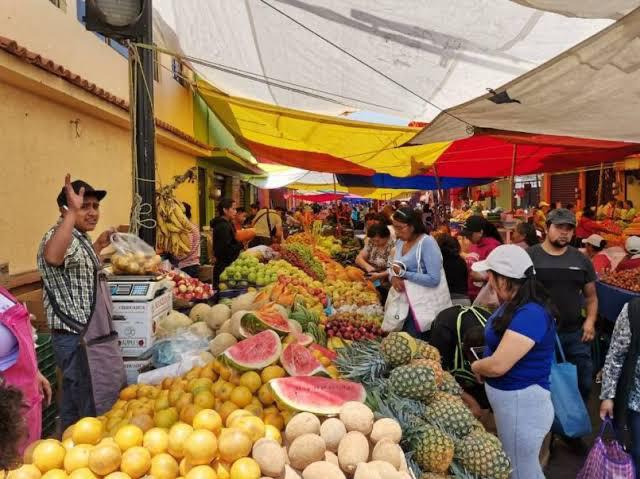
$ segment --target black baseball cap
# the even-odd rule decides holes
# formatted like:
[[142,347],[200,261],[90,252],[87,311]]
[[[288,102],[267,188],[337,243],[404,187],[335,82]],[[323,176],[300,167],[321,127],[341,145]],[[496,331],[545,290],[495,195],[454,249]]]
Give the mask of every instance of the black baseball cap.
[[465,236],[469,236],[475,232],[481,232],[485,227],[487,222],[483,216],[477,215],[473,215],[466,220],[462,230],[461,234]]
[[560,209],[555,209],[548,213],[547,224],[553,224],[557,225],[564,224],[570,225],[574,227],[576,226],[576,218],[574,213],[567,209],[563,208],[558,208]]
[[[92,186],[85,182],[81,180],[76,180],[71,183],[71,185],[74,191],[77,195],[80,191],[80,189],[84,187],[84,196],[92,196],[96,197],[99,202],[106,196],[107,192],[104,190],[95,190]],[[57,198],[57,203],[58,207],[62,207],[67,205],[67,201],[65,192],[65,188],[63,187]]]

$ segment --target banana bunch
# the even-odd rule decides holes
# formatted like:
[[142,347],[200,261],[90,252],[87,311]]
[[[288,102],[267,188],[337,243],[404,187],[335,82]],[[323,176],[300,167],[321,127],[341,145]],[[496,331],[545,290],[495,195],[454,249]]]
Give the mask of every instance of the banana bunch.
[[191,224],[185,215],[183,205],[170,196],[166,195],[158,196],[157,213],[157,226],[156,237],[157,247],[160,251],[172,254],[174,256],[180,258],[188,255],[191,250],[191,241],[190,237],[191,229]]

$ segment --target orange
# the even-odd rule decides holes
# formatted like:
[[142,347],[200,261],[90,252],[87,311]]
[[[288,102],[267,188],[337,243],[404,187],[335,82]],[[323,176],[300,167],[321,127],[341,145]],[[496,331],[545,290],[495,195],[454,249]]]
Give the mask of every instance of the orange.
[[168,395],[166,396],[161,396],[154,401],[154,410],[157,411],[169,408],[170,406],[169,397]]
[[33,464],[43,473],[53,469],[62,469],[66,452],[61,443],[55,440],[50,439],[43,441],[37,445],[33,452]]
[[170,389],[175,379],[174,377],[167,377],[161,382],[161,386],[163,390],[167,390]]
[[211,390],[207,389],[198,393],[194,398],[194,404],[204,409],[210,409],[214,407],[215,403],[215,397]]
[[7,473],[6,479],[41,479],[41,473],[39,469],[35,466],[31,464],[26,464],[16,469],[12,470]]
[[169,398],[169,403],[173,406],[175,406],[178,401],[185,393],[181,388],[177,388],[173,385],[172,388],[169,393],[168,400]]
[[131,419],[129,423],[136,426],[145,432],[154,427],[155,423],[151,415],[149,414],[141,414],[137,415],[134,415]]
[[143,440],[143,447],[149,450],[152,456],[166,452],[168,448],[169,442],[169,436],[168,432],[164,429],[160,428],[153,428],[145,433]]
[[218,359],[216,359],[211,363],[213,371],[219,374],[221,369],[224,365],[224,363]]
[[217,378],[217,373],[212,369],[208,367],[205,367],[200,374],[200,378],[205,378],[210,379],[214,382]]
[[215,435],[212,431],[204,430],[196,430],[188,436],[184,443],[184,456],[192,466],[210,464],[215,458],[217,453],[217,440]]
[[215,410],[211,409],[203,409],[198,412],[194,417],[192,422],[194,429],[205,429],[213,432],[217,434],[222,427],[222,420],[219,414]]
[[220,381],[222,382],[217,382],[213,389],[213,392],[216,398],[221,399],[223,402],[229,399],[234,388],[233,384],[225,381]]
[[88,466],[91,471],[100,476],[105,476],[115,471],[120,467],[122,455],[119,447],[114,443],[105,442],[107,443],[100,444],[93,448],[90,453]]
[[261,377],[257,372],[253,371],[247,371],[241,375],[240,380],[240,384],[247,387],[254,394],[262,385]]
[[238,370],[233,369],[228,380],[231,383],[236,386],[240,385],[241,374]]
[[81,468],[74,471],[69,475],[69,479],[98,479],[94,473],[88,468]]
[[263,409],[262,405],[258,402],[257,404],[253,402],[243,408],[245,410],[249,412],[253,415],[258,417],[262,417],[263,413]]
[[238,409],[237,405],[230,401],[225,401],[220,407],[218,410],[219,413],[223,422],[226,424],[226,420],[229,415],[234,411]]
[[253,414],[252,413],[244,409],[237,409],[235,410],[229,414],[225,421],[226,428],[227,427],[232,427],[234,421],[239,418],[241,417],[250,416]]
[[190,393],[184,393],[178,400],[175,404],[176,409],[179,411],[185,406],[193,403],[193,395]]
[[89,444],[96,445],[101,439],[104,431],[104,427],[102,422],[94,417],[86,417],[79,420],[73,427],[72,438],[75,444]]
[[70,473],[77,469],[84,468],[88,467],[90,453],[93,447],[89,445],[78,445],[67,451],[64,460],[64,469],[66,473]]
[[120,391],[120,396],[119,394],[120,399],[127,401],[129,401],[137,398],[138,386],[139,385],[129,385]]
[[179,466],[175,459],[170,455],[166,453],[162,453],[153,457],[151,461],[150,474],[154,479],[176,479],[179,474]]
[[188,390],[195,395],[196,393],[195,389],[210,390],[213,386],[213,381],[208,378],[197,378],[190,381],[188,385]]
[[259,466],[257,462],[253,459],[248,457],[243,458],[239,459],[232,464],[230,471],[230,479],[259,479],[261,476],[261,471]]
[[121,465],[120,467],[121,471],[127,474],[133,479],[137,479],[147,474],[151,466],[151,460],[152,460],[150,452],[146,449],[142,447],[132,447],[123,453]]
[[232,423],[232,427],[240,430],[246,433],[250,438],[252,442],[254,442],[261,438],[263,438],[265,433],[265,426],[263,422],[259,417],[253,416],[245,416],[237,419]]
[[131,479],[129,475],[122,472],[117,471],[117,472],[112,473],[104,477],[104,479]]
[[261,373],[261,382],[264,384],[268,383],[272,379],[276,378],[280,378],[286,376],[286,371],[281,367],[277,365],[272,365],[263,369]]
[[193,431],[192,426],[180,422],[173,425],[169,431],[169,440],[168,451],[174,458],[181,459],[184,455],[184,443],[187,438]]
[[65,471],[63,470],[57,469],[53,469],[42,475],[42,479],[66,479],[69,477]]
[[33,452],[37,445],[43,441],[41,440],[37,440],[29,445],[25,450],[23,454],[23,463],[26,464],[31,464],[33,460]]
[[115,435],[114,439],[119,448],[123,452],[133,447],[140,446],[143,444],[144,432],[138,427],[134,425],[127,425],[120,428]]
[[281,415],[276,413],[277,414],[265,414],[264,419],[264,424],[270,426],[280,431],[284,430],[284,420]]
[[232,428],[227,429],[223,429],[218,440],[218,446],[219,456],[222,461],[231,463],[238,459],[249,455],[252,447],[252,442],[249,436],[244,432],[238,429]]
[[157,427],[168,429],[172,427],[179,419],[178,410],[174,407],[170,408],[155,412],[154,419],[155,423]]
[[185,477],[185,479],[217,479],[217,475],[215,471],[209,466],[204,465],[200,465],[193,468],[189,471]]
[[221,365],[218,372],[219,373],[219,377],[225,380],[226,381],[228,381],[232,373],[232,369],[225,365]]
[[189,470],[193,467],[186,458],[184,458],[180,461],[179,468],[179,474],[182,476],[186,476]]
[[274,400],[272,392],[270,386],[267,384],[263,384],[258,391],[258,397],[261,403],[266,406],[273,404]]
[[266,424],[266,418],[265,421],[265,431],[264,438],[273,440],[282,445],[282,436],[280,431],[281,430],[276,427],[270,424]]
[[253,397],[251,391],[245,386],[238,386],[231,392],[230,400],[240,408],[244,407],[251,403],[252,397]]

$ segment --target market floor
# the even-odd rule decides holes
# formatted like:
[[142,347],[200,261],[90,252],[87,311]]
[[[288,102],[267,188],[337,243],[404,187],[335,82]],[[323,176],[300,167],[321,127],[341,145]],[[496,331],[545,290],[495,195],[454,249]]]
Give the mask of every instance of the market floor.
[[[570,449],[562,440],[556,439],[552,447],[550,458],[544,471],[547,479],[568,479],[576,477],[586,458],[586,454],[579,454]],[[590,448],[599,432],[601,421],[599,417],[599,410],[600,402],[598,398],[600,391],[600,387],[597,383],[592,391],[589,403],[589,410],[592,421],[592,434],[584,439]]]

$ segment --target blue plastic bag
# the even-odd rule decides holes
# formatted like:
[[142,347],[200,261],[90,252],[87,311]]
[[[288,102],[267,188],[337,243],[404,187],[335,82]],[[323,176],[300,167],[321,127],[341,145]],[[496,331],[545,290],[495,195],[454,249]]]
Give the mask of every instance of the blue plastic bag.
[[551,367],[550,380],[550,392],[555,414],[552,431],[570,438],[577,438],[591,434],[591,421],[578,387],[577,369],[574,364],[567,362],[559,339],[556,334],[556,340],[562,360],[559,364],[555,358]]

